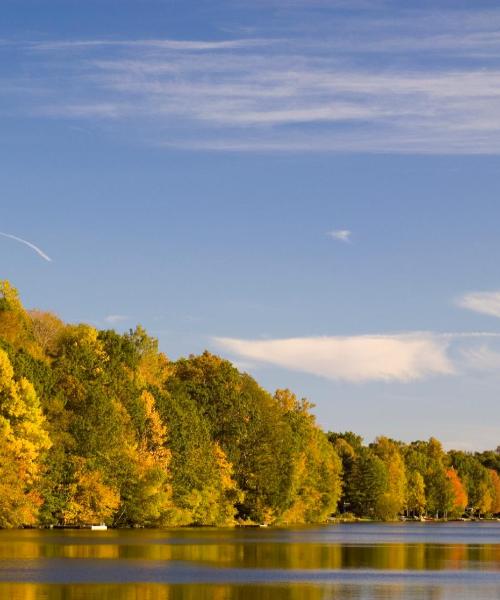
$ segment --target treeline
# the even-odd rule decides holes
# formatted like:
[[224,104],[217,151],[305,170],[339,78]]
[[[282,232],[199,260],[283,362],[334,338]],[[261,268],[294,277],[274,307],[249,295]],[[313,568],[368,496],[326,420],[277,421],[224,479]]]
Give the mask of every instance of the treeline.
[[416,441],[409,444],[381,437],[367,446],[363,445],[363,439],[351,432],[341,434],[329,432],[328,437],[342,461],[343,469],[343,485],[338,511],[385,520],[393,520],[399,516],[418,517],[447,518],[491,516],[500,512],[500,449],[474,454],[453,450],[446,453],[437,439],[431,438],[427,441]]
[[74,525],[104,522],[114,526],[167,526],[200,525],[229,526],[237,523],[282,524],[320,522],[339,512],[384,519],[396,518],[399,514],[460,515],[467,509],[475,514],[500,513],[499,455],[495,452],[472,455],[460,452],[445,453],[437,440],[405,444],[382,438],[366,447],[354,433],[326,434],[316,425],[309,403],[285,389],[271,395],[229,362],[207,352],[171,362],[158,350],[157,341],[139,327],[125,335],[84,325],[67,325],[51,313],[25,310],[16,291],[6,280],[0,283],[0,527],[31,525]]
[[51,313],[24,310],[15,289],[4,281],[0,285],[0,526],[71,524],[103,522],[117,526],[233,525],[236,521],[272,523],[323,521],[336,510],[341,488],[341,465],[337,454],[315,422],[308,403],[281,389],[271,396],[248,375],[241,373],[227,361],[208,353],[171,362],[158,349],[157,342],[140,328],[123,335],[110,331],[99,331],[87,325],[66,325]]

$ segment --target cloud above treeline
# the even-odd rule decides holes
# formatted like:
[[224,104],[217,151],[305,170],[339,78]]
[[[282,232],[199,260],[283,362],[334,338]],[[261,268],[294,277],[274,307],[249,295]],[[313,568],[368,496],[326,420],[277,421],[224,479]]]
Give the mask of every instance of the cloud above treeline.
[[500,11],[436,11],[431,17],[428,11],[392,11],[350,18],[346,12],[333,11],[308,15],[308,26],[297,19],[271,28],[256,22],[252,38],[230,37],[215,40],[193,39],[76,39],[17,42],[10,49],[24,67],[4,76],[3,89],[9,91],[4,100],[10,112],[31,117],[112,123],[122,136],[124,131],[154,145],[192,149],[227,151],[322,152],[500,153]]
[[500,366],[500,354],[485,344],[484,340],[496,341],[500,335],[496,333],[451,333],[413,332],[388,335],[329,336],[276,339],[242,339],[218,337],[213,340],[217,347],[227,353],[255,365],[271,365],[335,380],[357,383],[363,383],[373,381],[406,383],[434,376],[450,376],[464,370],[491,370]]
[[449,340],[424,333],[416,334],[384,335],[370,335],[343,337],[313,337],[266,340],[247,340],[227,338],[216,338],[216,343],[223,349],[246,359],[309,373],[331,379],[355,382],[378,381],[410,381],[434,374],[450,374],[454,372],[453,366],[446,353]]

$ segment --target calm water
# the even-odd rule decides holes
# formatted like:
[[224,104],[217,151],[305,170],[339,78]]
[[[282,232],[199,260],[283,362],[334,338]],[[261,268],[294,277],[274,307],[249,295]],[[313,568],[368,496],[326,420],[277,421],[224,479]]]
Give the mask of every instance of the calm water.
[[0,599],[85,600],[89,599],[118,600],[224,600],[228,598],[264,600],[386,600],[407,599],[458,600],[464,598],[476,600],[500,599],[500,523],[419,524],[360,524],[284,529],[247,529],[225,530],[198,529],[166,530],[128,530],[101,532],[79,531],[0,531]]

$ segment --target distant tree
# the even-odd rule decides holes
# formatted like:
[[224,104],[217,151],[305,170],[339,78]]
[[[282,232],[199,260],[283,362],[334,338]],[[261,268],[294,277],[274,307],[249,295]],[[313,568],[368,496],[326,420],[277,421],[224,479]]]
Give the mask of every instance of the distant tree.
[[385,520],[392,520],[405,509],[407,494],[407,482],[405,466],[398,444],[391,440],[385,437],[379,437],[371,447],[374,452],[383,462],[385,466],[387,474],[385,490],[378,500],[376,506],[376,512],[379,517]]
[[451,512],[457,516],[462,515],[468,503],[467,493],[457,473],[453,467],[447,470],[447,476],[452,485],[453,491],[453,504]]
[[493,469],[489,469],[489,474],[491,482],[492,497],[492,501],[490,509],[492,514],[500,514],[500,477],[497,472],[497,471]]
[[356,456],[350,478],[345,482],[346,492],[346,497],[350,507],[351,511],[360,516],[376,516],[376,511],[382,496],[387,488],[388,476],[387,470],[384,463],[371,449],[362,447]]
[[407,486],[406,508],[413,516],[420,516],[425,513],[426,504],[425,485],[424,479],[422,475],[419,471],[410,471],[408,475]]
[[491,512],[493,501],[493,492],[492,481],[489,472],[473,454],[460,451],[451,451],[449,454],[451,460],[466,488],[469,506],[473,513],[479,515]]

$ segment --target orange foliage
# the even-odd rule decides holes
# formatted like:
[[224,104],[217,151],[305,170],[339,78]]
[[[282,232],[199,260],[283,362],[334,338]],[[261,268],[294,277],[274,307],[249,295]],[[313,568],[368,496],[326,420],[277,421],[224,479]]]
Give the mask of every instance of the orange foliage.
[[459,512],[463,512],[468,502],[468,496],[463,484],[454,468],[448,469],[446,474],[448,478],[452,485],[454,497],[453,503],[453,507],[454,511]]
[[494,514],[500,513],[500,478],[498,474],[495,470],[491,469],[489,472],[493,490],[493,500],[491,508],[491,512]]

